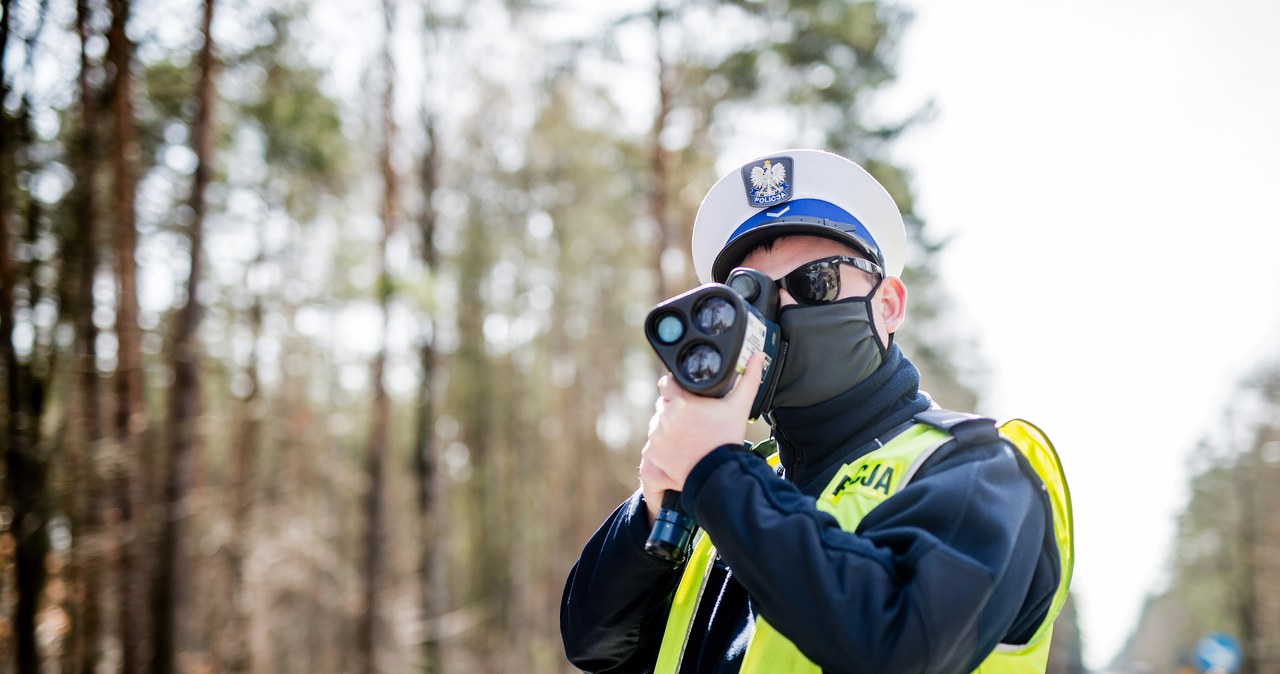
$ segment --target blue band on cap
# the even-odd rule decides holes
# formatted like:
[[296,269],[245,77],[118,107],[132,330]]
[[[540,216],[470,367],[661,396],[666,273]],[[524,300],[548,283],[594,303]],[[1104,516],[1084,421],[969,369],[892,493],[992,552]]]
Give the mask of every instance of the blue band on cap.
[[852,215],[831,203],[820,199],[802,198],[783,203],[771,208],[763,210],[742,223],[727,239],[726,246],[741,235],[758,227],[782,221],[787,218],[799,216],[824,219],[844,226],[835,228],[852,234],[873,246],[877,256],[883,258],[883,254],[878,244],[865,227]]

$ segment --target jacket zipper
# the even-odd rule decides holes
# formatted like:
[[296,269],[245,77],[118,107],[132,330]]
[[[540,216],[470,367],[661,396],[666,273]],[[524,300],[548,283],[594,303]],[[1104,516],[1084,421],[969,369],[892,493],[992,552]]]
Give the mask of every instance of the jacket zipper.
[[774,425],[774,427],[779,435],[781,440],[785,442],[788,447],[791,447],[793,453],[792,460],[784,467],[786,479],[793,484],[798,484],[798,468],[802,461],[802,451],[798,444],[794,442],[783,427]]

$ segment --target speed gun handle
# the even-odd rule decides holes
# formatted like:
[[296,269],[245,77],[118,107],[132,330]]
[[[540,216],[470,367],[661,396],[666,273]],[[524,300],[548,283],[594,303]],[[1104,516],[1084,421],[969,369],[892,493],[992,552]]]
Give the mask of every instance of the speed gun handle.
[[679,502],[681,493],[674,490],[666,490],[663,495],[662,504],[644,548],[647,553],[661,559],[676,563],[682,562],[688,553],[689,545],[696,524],[692,517],[681,509]]
[[[684,561],[690,548],[689,544],[696,526],[695,520],[680,507],[681,492],[673,490],[665,490],[661,507],[644,547],[645,551],[654,556],[677,564]],[[750,442],[743,442],[744,451],[754,452],[756,448]]]

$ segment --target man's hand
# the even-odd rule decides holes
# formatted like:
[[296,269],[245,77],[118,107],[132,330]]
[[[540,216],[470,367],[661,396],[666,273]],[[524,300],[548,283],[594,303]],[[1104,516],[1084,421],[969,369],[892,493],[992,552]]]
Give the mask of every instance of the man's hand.
[[653,522],[660,507],[663,494],[666,490],[682,490],[688,474],[701,459],[719,446],[727,444],[741,445],[744,441],[747,419],[761,382],[764,354],[758,352],[748,362],[745,370],[729,393],[719,398],[701,396],[686,391],[677,384],[669,372],[658,380],[659,396],[655,404],[655,413],[650,421],[647,442],[643,450],[640,466],[641,485],[648,508],[649,523]]

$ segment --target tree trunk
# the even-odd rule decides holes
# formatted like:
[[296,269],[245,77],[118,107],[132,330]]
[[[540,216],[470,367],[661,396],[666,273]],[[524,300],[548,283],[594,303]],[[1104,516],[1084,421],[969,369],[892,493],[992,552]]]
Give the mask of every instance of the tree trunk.
[[0,255],[0,281],[6,285],[0,300],[0,348],[3,352],[4,371],[8,382],[5,435],[5,500],[13,518],[10,530],[14,540],[14,561],[17,596],[11,617],[16,671],[22,674],[36,674],[40,668],[40,657],[36,637],[36,616],[46,576],[45,562],[49,548],[46,495],[47,463],[41,453],[37,436],[40,411],[43,400],[43,385],[17,359],[12,339],[14,326],[12,289],[13,267],[9,254],[7,236],[0,240],[4,250]]
[[[11,406],[19,399],[20,391],[17,369],[16,353],[12,353],[12,336],[15,327],[14,292],[17,275],[15,261],[12,257],[11,227],[16,211],[14,200],[17,157],[16,126],[5,108],[0,104],[0,364],[3,386],[0,390],[4,397],[0,409],[0,432],[4,433],[7,447],[9,442]],[[7,101],[9,91],[8,46],[11,30],[12,0],[0,0],[0,101]],[[0,653],[12,652],[6,639],[0,643]],[[0,563],[7,567],[10,561],[7,554],[0,551]],[[7,500],[8,492],[0,492],[0,500]]]
[[174,382],[171,391],[169,433],[169,458],[164,497],[166,516],[163,521],[153,602],[154,635],[153,672],[167,674],[178,671],[177,657],[180,649],[191,647],[190,636],[181,628],[192,623],[185,614],[186,599],[192,586],[186,539],[191,513],[190,499],[198,441],[200,354],[197,334],[202,312],[200,292],[206,200],[205,195],[211,172],[215,63],[211,30],[215,0],[204,0],[201,30],[203,42],[198,58],[197,113],[192,134],[196,163],[189,204],[192,213],[189,227],[190,265],[185,304],[178,312],[175,327],[173,349]]
[[[20,362],[13,338],[17,325],[15,289],[20,282],[27,286],[30,305],[35,306],[37,288],[30,277],[20,279],[11,234],[17,220],[15,180],[22,150],[30,137],[28,101],[24,95],[20,101],[16,121],[1,110],[0,146],[0,277],[0,372],[5,380],[2,435],[3,439],[4,481],[3,502],[12,515],[8,531],[13,540],[13,561],[17,595],[12,605],[11,622],[15,672],[35,674],[40,669],[40,656],[36,634],[38,608],[46,577],[46,557],[49,549],[46,483],[48,467],[39,442],[40,419],[45,398],[45,382],[28,363]],[[7,47],[11,29],[11,4],[5,1],[3,22],[0,26],[0,51]],[[0,81],[9,82],[7,63],[0,56]],[[35,220],[28,220],[29,232],[34,232]],[[0,89],[0,96],[9,94],[6,86]],[[28,217],[37,217],[36,211],[30,211]],[[37,358],[34,348],[30,358]]]
[[397,132],[393,114],[394,90],[394,69],[391,53],[392,32],[394,24],[393,0],[383,0],[385,34],[381,57],[384,86],[381,103],[381,122],[383,142],[379,158],[379,167],[383,185],[381,215],[383,226],[378,249],[378,271],[377,292],[382,323],[380,348],[371,366],[371,383],[373,395],[366,465],[367,489],[365,506],[366,518],[364,572],[364,606],[357,632],[357,643],[360,670],[366,674],[373,674],[377,671],[378,629],[381,608],[380,589],[383,572],[383,540],[385,536],[385,460],[388,449],[390,417],[390,404],[384,381],[388,347],[388,306],[392,290],[387,255],[389,238],[396,224],[398,204],[397,182],[391,156],[396,140]]
[[[1256,566],[1258,594],[1256,611],[1257,621],[1255,628],[1260,638],[1254,654],[1254,662],[1259,672],[1280,672],[1280,519],[1274,515],[1280,508],[1280,496],[1274,488],[1259,489],[1257,511],[1272,515],[1258,517],[1258,521]],[[1271,486],[1280,484],[1280,369],[1276,369],[1269,375],[1267,386],[1267,405],[1270,421],[1263,423],[1256,438],[1254,448],[1260,467],[1257,484]]]
[[503,403],[496,381],[502,381],[498,363],[485,350],[484,318],[491,307],[481,290],[486,272],[492,265],[492,240],[483,215],[473,214],[466,225],[465,241],[459,262],[458,327],[459,346],[452,357],[457,364],[455,385],[451,386],[451,396],[457,395],[462,441],[467,448],[471,470],[466,491],[465,517],[452,518],[450,525],[464,527],[462,535],[470,541],[466,601],[477,608],[485,628],[477,632],[474,647],[482,663],[490,665],[486,671],[498,671],[503,653],[495,652],[492,637],[507,595],[503,547],[506,531],[500,528],[499,498],[494,498],[494,485],[501,485],[500,459],[497,455],[499,408]]
[[[439,617],[444,614],[447,603],[447,581],[444,551],[445,533],[443,526],[444,491],[446,484],[440,471],[439,450],[435,440],[436,400],[435,383],[439,364],[436,348],[436,329],[430,310],[425,313],[419,348],[421,375],[417,404],[418,415],[414,459],[420,531],[419,576],[423,633],[421,639],[423,670],[427,674],[437,674],[442,671],[442,646],[437,627]],[[423,114],[423,123],[427,136],[427,149],[422,161],[421,184],[423,208],[419,221],[422,261],[429,277],[437,272],[438,256],[434,240],[437,214],[434,209],[434,198],[438,184],[439,149],[434,130],[434,118],[429,114]]]
[[1257,655],[1262,642],[1257,628],[1259,589],[1259,577],[1257,565],[1260,523],[1258,515],[1259,485],[1257,480],[1261,467],[1256,445],[1243,448],[1242,465],[1237,470],[1237,495],[1240,505],[1240,521],[1234,543],[1238,570],[1234,583],[1237,593],[1237,616],[1239,633],[1237,637],[1241,646],[1241,659],[1238,670],[1239,674],[1260,674],[1264,670],[1257,669]]
[[[263,326],[263,304],[261,296],[255,296],[249,311],[250,352],[244,372],[248,385],[248,391],[240,402],[240,417],[235,434],[230,481],[230,509],[231,530],[226,552],[229,582],[229,622],[223,635],[215,635],[223,644],[219,657],[223,670],[230,672],[247,672],[250,667],[250,644],[248,602],[244,580],[244,565],[250,543],[248,536],[256,460],[259,454],[262,430],[262,401],[259,369],[258,346]],[[260,241],[259,265],[265,244]]]
[[77,429],[70,443],[72,476],[70,515],[72,530],[72,547],[69,573],[72,592],[70,648],[63,649],[68,658],[66,671],[92,674],[101,658],[99,591],[103,565],[101,542],[104,505],[98,476],[98,455],[103,437],[99,380],[96,349],[98,331],[92,317],[95,305],[93,287],[98,265],[95,178],[97,171],[97,91],[90,82],[92,66],[88,54],[90,8],[86,0],[76,2],[76,29],[80,42],[80,71],[79,78],[80,126],[71,161],[75,177],[75,190],[72,207],[75,230],[70,242],[75,269],[63,272],[77,281],[67,309],[75,327],[75,354],[73,370],[78,376],[72,384],[76,389],[75,410],[68,418]]
[[366,528],[364,546],[363,593],[364,605],[357,631],[357,646],[360,672],[374,674],[377,670],[376,652],[380,605],[380,586],[383,569],[382,556],[385,522],[384,494],[384,467],[388,434],[389,404],[385,388],[380,382],[384,374],[386,353],[381,351],[375,358],[372,367],[374,394],[368,450],[366,459],[367,491],[365,498]]
[[671,296],[671,285],[662,261],[672,244],[673,227],[669,215],[671,159],[670,154],[662,145],[662,137],[672,105],[672,78],[663,47],[663,24],[667,13],[660,3],[655,3],[653,10],[653,32],[655,43],[654,53],[657,65],[657,86],[658,102],[653,121],[650,136],[650,172],[649,211],[657,232],[653,263],[656,282],[657,299],[661,300]]
[[47,520],[44,505],[47,466],[39,450],[37,432],[43,397],[43,385],[17,357],[13,337],[15,325],[13,288],[16,278],[14,261],[10,256],[11,246],[5,221],[0,228],[0,319],[0,348],[6,387],[4,427],[5,503],[13,515],[9,532],[13,535],[15,576],[18,592],[11,619],[17,672],[26,673],[39,671],[39,657],[35,634],[37,609],[45,578],[45,556],[48,551]]
[[107,58],[113,72],[110,101],[114,141],[112,152],[115,275],[117,280],[115,330],[117,336],[114,430],[122,455],[111,478],[116,504],[114,516],[119,517],[114,546],[119,614],[118,622],[124,674],[142,673],[149,644],[146,591],[150,584],[148,494],[146,475],[150,464],[146,444],[147,414],[143,394],[144,384],[137,289],[137,237],[135,208],[138,144],[132,94],[133,46],[125,31],[131,12],[131,0],[110,0],[112,18],[108,33]]

